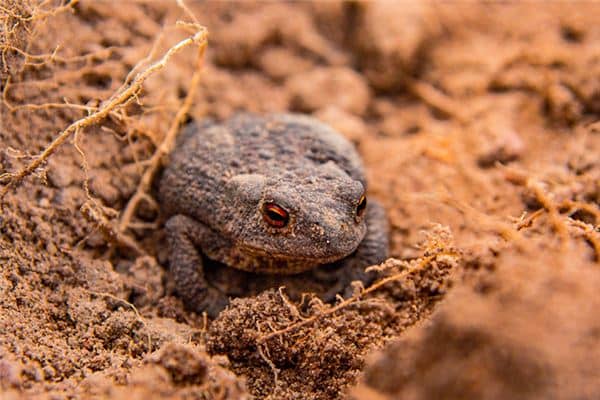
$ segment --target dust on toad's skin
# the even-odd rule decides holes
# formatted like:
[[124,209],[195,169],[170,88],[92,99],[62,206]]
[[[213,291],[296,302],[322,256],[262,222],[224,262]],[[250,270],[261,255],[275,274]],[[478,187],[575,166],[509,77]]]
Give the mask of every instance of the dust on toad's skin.
[[[332,300],[338,292],[350,293],[349,283],[357,279],[367,284],[373,277],[364,271],[364,267],[382,262],[386,258],[388,249],[388,228],[385,212],[377,202],[372,200],[366,205],[366,183],[361,160],[353,145],[332,129],[313,118],[291,114],[275,114],[264,116],[245,114],[236,116],[221,124],[210,121],[200,125],[192,124],[183,132],[160,181],[159,192],[161,207],[167,216],[166,229],[169,248],[169,262],[178,294],[189,309],[215,316],[228,304],[228,294],[236,293],[240,274],[247,279],[249,273],[258,273],[263,287],[280,284],[276,277],[294,275],[303,279],[324,281],[328,289],[321,294],[325,300]],[[207,263],[218,262],[238,271],[238,279],[230,279],[231,287],[213,286],[206,278]]]

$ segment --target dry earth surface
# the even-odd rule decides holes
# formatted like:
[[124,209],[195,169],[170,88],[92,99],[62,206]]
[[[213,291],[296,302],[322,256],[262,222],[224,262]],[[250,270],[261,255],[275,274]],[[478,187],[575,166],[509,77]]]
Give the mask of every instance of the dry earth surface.
[[[97,1],[0,0],[0,167],[2,190],[0,221],[0,397],[4,399],[120,398],[277,399],[591,399],[600,396],[600,84],[600,4],[595,2],[504,4],[403,2],[227,3],[223,2]],[[368,169],[369,195],[385,204],[391,222],[391,259],[380,266],[380,280],[347,302],[329,305],[309,296],[294,302],[286,293],[303,288],[275,289],[238,298],[214,322],[187,311],[175,294],[167,266],[162,220],[149,185],[129,220],[122,215],[156,153],[188,95],[193,102],[184,119],[225,118],[237,112],[293,111],[311,114],[335,127],[357,145]],[[191,81],[199,54],[197,42],[184,48],[105,116],[74,132],[24,180],[14,174],[30,163],[71,123],[95,113],[171,47],[194,34],[194,18],[210,32],[197,92]]]

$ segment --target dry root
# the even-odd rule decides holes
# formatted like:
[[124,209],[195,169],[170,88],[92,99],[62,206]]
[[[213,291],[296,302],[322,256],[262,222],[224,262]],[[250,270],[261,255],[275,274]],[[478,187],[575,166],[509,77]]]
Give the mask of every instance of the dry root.
[[134,240],[118,231],[111,221],[107,217],[107,213],[104,207],[101,206],[92,200],[89,200],[83,204],[80,210],[85,219],[95,224],[97,228],[108,241],[118,246],[122,246],[133,251],[137,257],[146,253],[142,250]]
[[23,48],[26,44],[31,33],[31,26],[36,22],[63,12],[72,10],[79,0],[64,1],[61,5],[50,8],[46,8],[48,1],[34,0],[27,1],[23,0],[0,0],[0,75],[5,81],[4,77],[9,75],[12,64],[10,58],[15,55],[22,56],[24,59],[23,65],[39,65],[51,61],[53,57],[57,57],[55,52],[48,55],[33,55],[26,52]]
[[[147,329],[147,324],[143,317],[135,306],[129,302],[123,299],[117,297],[109,293],[103,292],[97,292],[89,290],[86,290],[89,294],[95,296],[110,299],[118,303],[122,303],[128,307],[133,311],[136,316],[137,320]],[[147,353],[152,353],[152,341],[151,336],[149,331],[146,335],[147,345]]]
[[[600,264],[600,208],[592,203],[570,200],[555,201],[550,193],[546,191],[540,181],[527,175],[526,173],[505,167],[507,173],[506,178],[516,184],[522,185],[534,195],[536,201],[541,205],[539,209],[529,214],[525,214],[515,222],[515,228],[519,231],[532,227],[535,221],[545,216],[553,229],[559,236],[564,254],[572,233],[581,234],[592,247],[595,254],[595,261]],[[594,222],[586,222],[573,218],[577,212],[584,212],[592,217]]]
[[135,211],[139,203],[148,195],[153,178],[160,167],[163,159],[171,150],[174,144],[180,126],[188,112],[192,104],[194,98],[200,81],[205,49],[207,44],[206,35],[206,31],[204,28],[201,41],[198,41],[199,49],[196,66],[187,95],[182,105],[179,109],[164,139],[149,161],[149,165],[142,177],[135,193],[129,201],[123,212],[119,225],[119,232],[124,232],[130,225]]
[[463,107],[455,101],[441,92],[431,85],[423,81],[409,81],[409,90],[418,98],[428,106],[446,116],[454,119],[460,123],[466,123],[469,119]]
[[[201,60],[207,43],[207,29],[201,26],[197,26],[198,31],[194,35],[183,40],[168,50],[162,58],[138,74],[130,84],[113,95],[94,112],[87,116],[74,122],[61,132],[57,136],[34,160],[16,173],[11,173],[0,175],[0,180],[8,182],[0,192],[0,198],[4,196],[8,191],[32,173],[39,167],[71,136],[91,125],[99,124],[111,113],[121,108],[136,98],[145,80],[155,73],[165,68],[171,57],[189,45],[196,44],[200,49],[199,56]],[[177,127],[190,106],[185,101],[172,126]],[[168,150],[167,143],[163,142],[159,151]],[[173,128],[168,132],[171,134]]]
[[[150,198],[148,194],[153,177],[158,170],[164,157],[172,148],[180,125],[189,111],[198,88],[207,40],[208,33],[205,27],[201,26],[182,1],[178,0],[178,4],[194,22],[190,23],[177,22],[177,26],[191,32],[190,36],[171,47],[156,62],[150,63],[156,56],[158,39],[146,58],[142,60],[132,69],[119,89],[111,96],[100,104],[84,105],[64,103],[29,104],[10,104],[7,94],[11,86],[9,74],[3,89],[3,104],[10,113],[19,110],[44,110],[66,108],[86,112],[85,116],[73,122],[65,129],[57,134],[55,138],[41,153],[32,157],[31,161],[18,171],[0,174],[0,182],[5,185],[0,190],[0,199],[4,197],[8,191],[20,184],[29,175],[36,174],[53,153],[68,140],[72,139],[75,148],[80,153],[85,176],[84,187],[88,201],[82,208],[82,212],[87,219],[93,221],[108,239],[133,250],[137,255],[143,252],[133,240],[124,235],[128,227],[133,226],[132,219],[140,201]],[[141,92],[145,81],[151,76],[164,69],[175,54],[190,46],[198,46],[196,66],[186,97],[182,104],[175,106],[177,111],[164,138],[150,159],[139,163],[142,177],[135,193],[126,206],[117,226],[113,227],[103,207],[90,196],[88,185],[88,169],[86,157],[77,144],[78,136],[82,135],[89,126],[102,124],[107,117],[120,121],[131,122],[126,110],[128,105],[139,100],[138,96]],[[63,5],[50,11],[40,9],[28,9],[25,4],[20,8],[0,3],[0,23],[10,39],[10,35],[17,32],[9,29],[8,24],[26,27],[25,23],[61,12],[73,6],[78,1],[72,1],[67,5]],[[52,54],[33,55],[23,50],[10,41],[4,41],[0,43],[3,60],[8,51],[16,54],[24,59],[24,65],[40,65],[56,61],[65,63],[89,60],[99,57],[99,54],[89,54],[70,59],[59,57],[57,48]],[[103,49],[106,56],[114,49]],[[11,10],[23,11],[16,15]]]
[[[452,236],[448,228],[435,224],[433,231],[428,233],[423,248],[425,256],[409,261],[390,259],[380,266],[369,267],[367,271],[373,270],[384,271],[399,267],[402,270],[377,281],[365,288],[360,285],[355,285],[355,292],[350,298],[341,301],[333,307],[322,307],[320,312],[308,318],[298,318],[298,321],[286,327],[273,331],[258,338],[259,348],[271,339],[288,334],[300,328],[305,327],[361,301],[368,295],[373,293],[390,283],[401,281],[414,274],[427,269],[434,261],[456,264],[462,255],[452,244]],[[296,309],[291,315],[300,316],[300,312]],[[291,308],[291,303],[285,298],[284,303]]]

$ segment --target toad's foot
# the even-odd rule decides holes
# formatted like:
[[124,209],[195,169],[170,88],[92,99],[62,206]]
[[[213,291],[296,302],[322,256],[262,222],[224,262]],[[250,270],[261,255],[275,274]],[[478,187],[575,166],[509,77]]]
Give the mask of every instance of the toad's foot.
[[206,312],[211,318],[215,318],[229,303],[228,297],[216,288],[209,286],[205,278],[202,257],[198,250],[200,245],[214,240],[214,232],[204,225],[184,215],[175,215],[166,222],[166,230],[170,254],[169,261],[171,273],[175,282],[176,291],[183,300],[186,308],[198,312]]

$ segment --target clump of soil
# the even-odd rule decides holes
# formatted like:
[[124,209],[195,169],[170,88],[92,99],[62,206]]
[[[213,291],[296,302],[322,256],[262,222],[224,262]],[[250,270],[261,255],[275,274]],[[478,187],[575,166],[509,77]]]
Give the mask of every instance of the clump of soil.
[[[391,259],[381,266],[385,276],[376,285],[381,285],[380,297],[358,297],[361,289],[357,287],[356,301],[351,298],[340,302],[333,308],[325,306],[317,297],[305,298],[300,307],[290,301],[281,289],[266,291],[255,297],[233,300],[232,304],[211,324],[206,337],[207,348],[210,353],[227,355],[232,362],[233,370],[250,378],[249,384],[255,395],[279,398],[292,398],[298,393],[307,392],[318,398],[336,398],[342,388],[359,373],[363,366],[363,356],[369,350],[382,344],[386,336],[393,332],[401,331],[429,313],[439,298],[446,293],[451,272],[457,265],[458,256],[449,246],[449,242],[432,241],[427,243],[435,255],[415,261],[412,265]],[[376,291],[374,285],[363,294]],[[437,235],[444,235],[434,230]]]
[[[598,393],[599,321],[595,314],[600,256],[600,47],[599,6],[591,3],[533,5],[397,3],[389,2],[239,3],[201,2],[182,7],[175,2],[61,2],[0,0],[0,192],[0,398],[102,397],[237,398],[486,398],[593,397]],[[291,281],[286,289],[275,287],[259,293],[242,293],[214,322],[189,312],[175,294],[168,267],[161,215],[149,181],[129,220],[122,215],[171,128],[190,119],[224,119],[238,112],[304,112],[326,121],[355,143],[364,160],[369,180],[368,195],[383,202],[391,222],[391,259],[378,267],[379,280],[370,288],[357,287],[353,298],[326,305],[310,294],[294,302],[287,296],[310,288]],[[70,124],[97,112],[173,46],[191,37],[195,19],[211,33],[197,92],[191,84],[199,54],[197,43],[185,47],[148,78],[129,100],[89,126],[75,131],[25,179],[15,181],[13,174],[29,164]],[[190,92],[194,104],[181,120],[176,115]],[[213,272],[215,282],[226,275]]]
[[544,254],[525,252],[513,248],[505,250],[497,259],[492,278],[487,272],[478,285],[465,285],[455,289],[432,316],[429,323],[411,331],[400,340],[392,343],[379,355],[375,356],[365,371],[362,384],[354,390],[354,398],[460,399],[471,398],[480,399],[591,398],[600,392],[599,376],[600,356],[597,345],[600,322],[597,311],[599,305],[595,294],[600,283],[597,271],[579,263],[549,269],[555,260],[566,256],[576,258],[574,252],[560,253],[552,250]]

